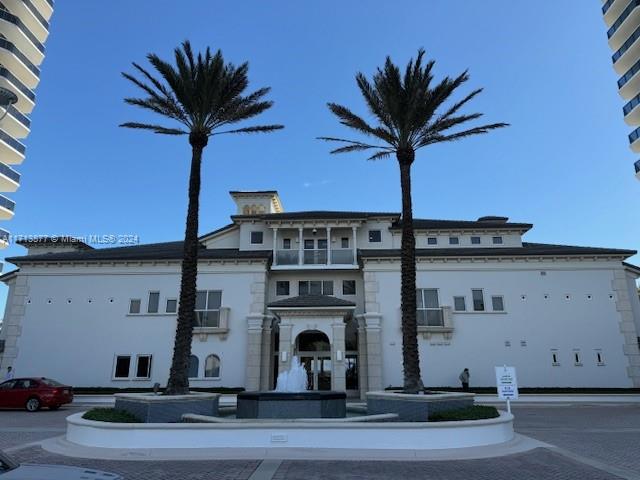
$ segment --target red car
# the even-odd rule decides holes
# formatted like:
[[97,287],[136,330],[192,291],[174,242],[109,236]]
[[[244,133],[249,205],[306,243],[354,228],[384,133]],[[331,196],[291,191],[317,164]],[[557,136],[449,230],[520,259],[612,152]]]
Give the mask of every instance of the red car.
[[72,387],[61,384],[54,380],[42,377],[43,378],[19,378],[6,381],[0,384],[0,408],[24,408],[32,413],[43,407],[47,407],[51,410],[58,409],[61,405],[71,403],[73,399],[73,392]]

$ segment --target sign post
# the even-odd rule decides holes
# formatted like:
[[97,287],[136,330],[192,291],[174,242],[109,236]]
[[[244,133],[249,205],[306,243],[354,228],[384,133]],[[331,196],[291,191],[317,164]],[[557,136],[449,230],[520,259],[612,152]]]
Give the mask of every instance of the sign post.
[[502,400],[506,400],[507,404],[507,411],[511,414],[510,400],[518,400],[518,387],[515,367],[505,366],[495,368],[498,396]]

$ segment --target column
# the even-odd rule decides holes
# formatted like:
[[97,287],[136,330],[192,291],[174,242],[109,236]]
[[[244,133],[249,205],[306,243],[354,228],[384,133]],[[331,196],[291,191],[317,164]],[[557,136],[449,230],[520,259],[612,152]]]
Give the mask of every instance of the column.
[[369,391],[379,391],[383,389],[382,380],[382,355],[381,314],[364,314],[366,327],[366,338],[368,386]]
[[366,322],[364,316],[359,315],[355,318],[358,324],[358,363],[359,377],[358,379],[359,383],[360,397],[362,400],[366,400],[366,393],[368,389],[367,342],[366,333]]
[[273,360],[272,341],[272,327],[273,317],[268,316],[263,322],[262,335],[261,361],[260,390],[272,390],[272,364]]
[[331,356],[332,366],[331,388],[335,391],[346,391],[346,377],[345,354],[345,324],[343,318],[336,318],[332,324]]
[[[290,368],[291,362],[291,358],[293,351],[292,324],[281,320],[279,327],[279,355],[278,359],[279,365],[279,372],[288,371]],[[287,355],[282,355],[284,351]]]
[[301,265],[303,264],[303,244],[304,240],[303,235],[303,227],[299,227],[299,253],[298,264]]
[[257,314],[251,314],[247,316],[247,346],[246,371],[245,388],[249,391],[255,391],[260,389],[261,358],[262,336],[263,315]]
[[357,228],[356,226],[352,226],[352,242],[353,260],[353,264],[357,264]]
[[329,266],[332,262],[331,255],[331,227],[326,227],[327,245],[327,263]]
[[277,234],[278,228],[274,226],[273,231],[273,265],[277,265]]

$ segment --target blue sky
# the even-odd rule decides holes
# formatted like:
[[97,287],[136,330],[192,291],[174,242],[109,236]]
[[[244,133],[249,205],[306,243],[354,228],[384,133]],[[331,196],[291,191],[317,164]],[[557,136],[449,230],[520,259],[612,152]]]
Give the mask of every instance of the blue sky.
[[[287,129],[270,135],[230,136],[212,139],[204,155],[200,220],[202,233],[226,224],[235,209],[227,191],[234,189],[278,189],[286,209],[400,210],[399,176],[394,161],[366,162],[362,154],[329,156],[329,145],[315,140],[318,135],[349,135],[326,110],[326,101],[340,102],[366,114],[354,81],[356,70],[371,74],[387,55],[403,65],[422,46],[436,62],[435,76],[454,75],[468,68],[472,78],[461,94],[481,86],[486,90],[468,109],[484,112],[488,122],[510,122],[512,127],[491,134],[420,151],[413,172],[414,215],[426,218],[473,219],[483,215],[502,215],[536,225],[525,237],[529,241],[638,249],[640,183],[633,178],[632,164],[635,159],[627,145],[628,127],[624,124],[599,1],[574,0],[535,2],[447,0],[345,2],[257,1],[233,2],[184,0],[180,2],[113,0],[107,3],[65,0],[56,3],[27,149],[21,189],[11,197],[17,201],[16,218],[3,226],[15,234],[135,234],[145,243],[180,239],[183,234],[190,152],[185,138],[161,136],[118,128],[119,122],[149,119],[144,113],[123,103],[122,98],[137,92],[119,75],[122,70],[131,71],[130,61],[143,62],[148,51],[167,58],[181,40],[190,39],[196,48],[221,48],[226,58],[234,62],[249,61],[252,87],[271,86],[275,107],[259,119],[264,123],[284,123]],[[3,252],[7,256],[24,254],[23,247],[13,246]]]

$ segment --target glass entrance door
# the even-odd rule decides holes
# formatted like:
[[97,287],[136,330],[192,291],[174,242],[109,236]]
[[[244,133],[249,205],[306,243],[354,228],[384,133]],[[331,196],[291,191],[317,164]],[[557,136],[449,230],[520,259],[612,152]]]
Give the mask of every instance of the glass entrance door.
[[332,365],[330,355],[326,352],[300,352],[299,354],[301,363],[307,372],[308,379],[307,390],[331,390],[331,375]]

